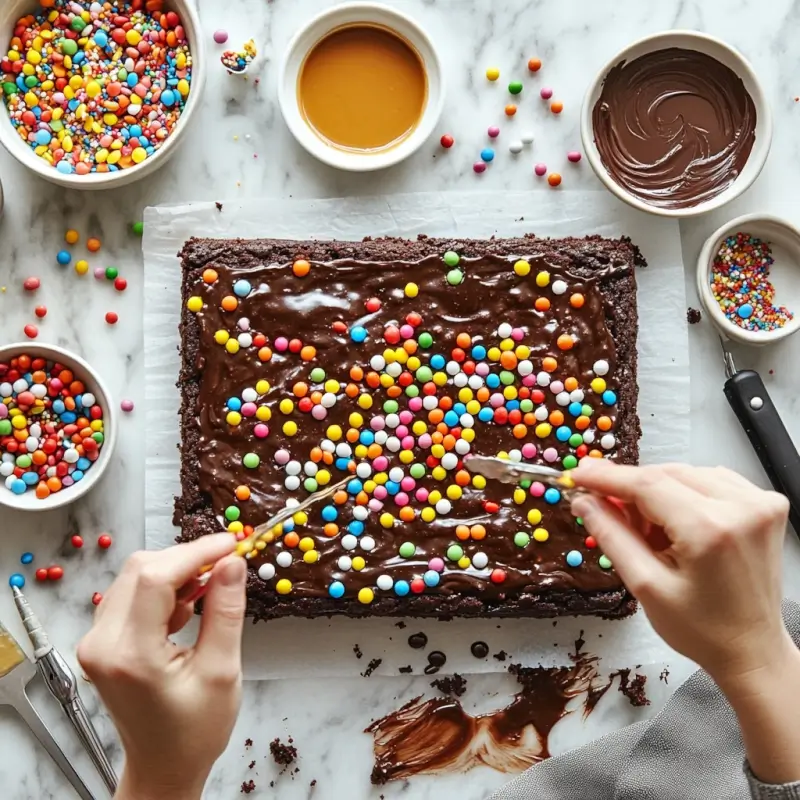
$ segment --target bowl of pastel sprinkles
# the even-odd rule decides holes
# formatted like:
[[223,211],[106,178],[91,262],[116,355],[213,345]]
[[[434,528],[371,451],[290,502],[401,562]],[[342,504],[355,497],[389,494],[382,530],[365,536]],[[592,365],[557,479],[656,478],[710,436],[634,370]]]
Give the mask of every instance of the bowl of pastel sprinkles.
[[140,179],[164,163],[177,144],[199,102],[204,76],[199,20],[193,5],[185,0],[4,0],[0,9],[0,92],[4,109],[0,109],[0,141],[19,162],[46,179],[71,188],[88,189],[122,185]]
[[48,510],[69,504],[85,494],[99,481],[110,460],[115,443],[116,435],[109,394],[101,379],[85,361],[63,349],[52,346],[18,343],[0,347],[0,505],[22,510]]

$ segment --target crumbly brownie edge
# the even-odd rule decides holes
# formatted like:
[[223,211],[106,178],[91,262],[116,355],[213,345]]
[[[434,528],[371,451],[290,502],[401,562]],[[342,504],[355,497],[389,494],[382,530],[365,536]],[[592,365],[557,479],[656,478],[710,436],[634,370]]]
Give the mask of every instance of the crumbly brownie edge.
[[[413,261],[452,249],[465,256],[541,254],[547,260],[582,278],[601,274],[598,285],[606,301],[607,326],[615,342],[619,383],[616,459],[623,463],[638,464],[641,429],[638,413],[637,354],[638,317],[634,268],[647,265],[638,248],[626,237],[615,240],[592,235],[583,238],[541,239],[531,235],[515,239],[463,240],[429,238],[423,235],[414,240],[391,238],[366,239],[361,242],[271,240],[243,240],[189,239],[179,254],[182,263],[181,356],[180,390],[181,476],[182,495],[175,499],[174,523],[183,529],[177,541],[189,541],[219,529],[208,499],[199,492],[197,447],[199,432],[195,410],[200,377],[197,362],[199,332],[196,320],[186,307],[190,286],[205,266],[213,262],[235,266],[242,255],[265,263],[288,262],[300,257],[319,262],[351,257],[371,261]],[[494,617],[549,617],[565,615],[592,615],[620,619],[635,612],[637,603],[627,590],[586,593],[570,590],[521,594],[496,604],[475,597],[434,595],[402,598],[385,597],[367,606],[352,600],[333,600],[329,598],[284,598],[269,590],[251,570],[248,574],[247,613],[255,621],[286,616],[312,617],[336,614],[349,616]],[[609,266],[629,267],[610,272]]]

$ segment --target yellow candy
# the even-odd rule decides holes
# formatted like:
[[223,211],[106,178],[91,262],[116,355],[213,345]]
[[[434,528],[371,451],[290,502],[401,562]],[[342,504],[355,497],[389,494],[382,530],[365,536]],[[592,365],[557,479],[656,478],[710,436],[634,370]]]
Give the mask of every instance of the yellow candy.
[[416,298],[419,292],[419,287],[414,282],[409,282],[405,287],[404,292],[406,296],[410,298]]
[[279,409],[283,414],[287,415],[291,414],[294,409],[294,404],[289,398],[285,398],[280,401],[279,405]]
[[283,595],[289,594],[292,590],[292,584],[290,580],[284,578],[278,581],[275,586],[276,591],[280,594]]
[[[89,97],[93,99],[100,95],[102,91],[102,87],[97,81],[91,80],[86,86],[86,93]],[[74,85],[71,79],[70,84],[74,90],[80,88],[80,85]]]
[[406,464],[410,464],[413,460],[414,456],[412,450],[402,450],[399,454],[399,459],[401,463]]
[[183,70],[186,66],[187,61],[186,54],[180,51],[176,58],[176,66],[178,70]]
[[481,406],[479,401],[473,399],[466,403],[466,412],[474,416],[478,414],[480,410]]
[[[111,113],[107,113],[103,115],[103,119],[104,123],[108,126],[113,126],[118,122],[118,118],[116,114]],[[140,150],[144,154],[144,158],[140,157],[140,161],[146,159],[146,151],[142,148],[137,148],[133,151],[135,155],[135,153]]]
[[360,556],[355,556],[352,560],[352,568],[357,571],[363,570],[366,565],[365,559]]
[[398,348],[396,352],[396,361],[402,365],[404,365],[408,362],[409,354],[402,348]]
[[440,481],[445,480],[447,476],[447,472],[442,466],[438,465],[432,469],[431,474],[434,480]]
[[96,432],[103,431],[103,420],[93,420],[90,424],[91,429]]
[[225,349],[231,354],[235,354],[239,352],[240,346],[237,340],[233,338],[229,338],[225,344]]
[[236,426],[240,424],[242,420],[242,417],[240,413],[235,411],[229,411],[226,416],[226,421],[230,426]]
[[303,557],[303,561],[307,564],[313,564],[319,560],[319,552],[313,549],[304,553]]
[[394,519],[393,515],[387,512],[383,512],[379,518],[379,522],[381,526],[387,529],[392,528],[394,523]]
[[431,453],[435,458],[440,459],[444,456],[445,452],[445,448],[440,444],[434,444],[431,448]]
[[362,459],[367,457],[368,451],[367,447],[362,444],[358,444],[355,448],[354,453],[357,458]]
[[343,434],[341,427],[337,425],[330,425],[326,431],[326,436],[333,441],[337,441],[341,439]]
[[25,95],[25,102],[28,107],[32,108],[38,105],[38,98],[34,93],[29,91]]
[[224,330],[219,330],[215,332],[214,337],[216,343],[222,345],[226,344],[230,337],[229,333]]
[[360,589],[358,593],[358,600],[363,604],[369,604],[373,602],[374,598],[374,592],[371,588],[365,587]]
[[428,501],[431,505],[435,505],[437,503],[442,499],[442,493],[438,490],[432,490],[428,496]]
[[410,356],[407,362],[407,366],[410,371],[415,372],[420,368],[421,362],[419,358],[415,356]]
[[436,518],[436,513],[434,508],[427,506],[422,511],[420,515],[422,520],[427,523],[433,522]]
[[542,288],[547,286],[550,281],[550,276],[549,272],[545,271],[540,271],[536,276],[535,280],[538,287]]
[[421,420],[416,420],[412,425],[412,431],[416,436],[420,436],[427,431],[427,426],[425,422]]
[[373,400],[371,396],[366,394],[361,394],[358,399],[358,404],[361,409],[367,410],[373,406]]
[[95,158],[98,163],[105,163],[107,160],[109,155],[109,151],[105,148],[100,148],[97,152]]
[[249,540],[245,540],[237,543],[235,552],[241,556],[246,556],[251,548]]
[[27,422],[25,416],[21,415],[12,417],[12,425],[15,429],[20,430],[26,428]]
[[506,386],[503,391],[503,395],[505,399],[509,400],[513,400],[517,398],[518,394],[518,389],[514,386]]
[[284,424],[282,429],[285,435],[290,436],[296,435],[298,428],[297,424],[293,421],[288,421],[284,423]]
[[368,478],[363,484],[363,489],[367,494],[371,494],[374,492],[377,485],[375,481]]
[[228,526],[228,531],[235,533],[239,533],[243,531],[244,525],[239,521],[231,521]]
[[383,388],[387,388],[395,384],[395,382],[393,377],[387,373],[382,373],[380,376],[380,384]]
[[495,82],[500,76],[500,70],[495,67],[491,67],[486,69],[486,78],[490,81]]
[[190,88],[189,82],[185,79],[180,79],[177,86],[178,91],[184,99],[189,94]]
[[547,541],[549,537],[549,533],[546,529],[542,528],[536,528],[533,533],[533,538],[538,542],[543,542]]
[[483,490],[486,486],[486,477],[479,475],[474,475],[472,478],[472,484],[475,488],[479,490]]
[[471,389],[467,387],[464,387],[459,390],[458,397],[459,401],[466,404],[468,402],[473,399],[474,394]]
[[487,357],[489,360],[494,362],[499,361],[501,354],[501,350],[497,347],[491,347],[487,352]]
[[468,569],[471,565],[471,561],[469,557],[465,555],[460,558],[457,563],[460,569]]
[[524,503],[526,499],[526,492],[521,488],[515,488],[513,495],[513,499],[516,504],[520,505]]
[[255,388],[257,393],[262,396],[267,394],[270,390],[270,386],[269,382],[264,379],[261,379],[256,382]]
[[529,262],[524,260],[520,260],[515,263],[513,267],[514,271],[517,275],[522,277],[527,276],[530,272],[531,268]]
[[114,145],[116,142],[112,144],[112,148],[113,152],[110,153],[107,163],[112,164],[117,164],[121,159],[122,153],[118,150],[114,150]]
[[315,477],[316,481],[320,486],[324,486],[330,483],[331,475],[329,471],[325,469],[320,469],[317,473]]
[[203,300],[198,296],[193,296],[188,299],[187,303],[187,307],[189,311],[196,313],[202,310],[203,306]]
[[326,380],[323,387],[326,392],[335,394],[339,392],[340,386],[338,381],[331,379]]
[[605,380],[600,377],[595,377],[591,382],[591,390],[597,394],[602,394],[606,389],[607,384]]
[[[147,159],[147,152],[143,147],[138,147],[133,150],[131,156],[134,162],[138,164],[141,163]],[[115,116],[113,115],[106,115],[109,116]],[[114,124],[112,123],[106,123],[109,124]],[[104,118],[105,121],[105,115]]]
[[502,340],[500,344],[500,351],[511,351],[514,347],[514,341],[508,338]]
[[364,421],[362,415],[356,412],[350,414],[348,421],[350,425],[354,428],[360,428]]
[[294,514],[292,518],[296,525],[302,526],[307,524],[308,520],[308,516],[306,512],[300,511]]
[[303,537],[298,544],[299,549],[303,552],[307,552],[313,550],[315,542],[313,538],[309,537]]
[[377,484],[382,485],[386,483],[388,479],[388,474],[385,472],[379,472],[372,477]]
[[461,436],[466,442],[471,443],[474,441],[476,435],[475,430],[471,428],[467,428],[462,430]]
[[41,63],[42,57],[40,53],[37,50],[31,49],[27,53],[26,58],[28,62],[33,65],[37,65]]
[[272,415],[271,411],[268,406],[262,405],[257,408],[255,417],[260,421],[265,422],[270,420]]
[[543,422],[537,425],[535,429],[535,435],[540,438],[545,438],[551,434],[552,427],[549,423]]
[[142,38],[141,34],[136,29],[132,28],[126,32],[126,41],[130,46],[135,47],[138,45]]
[[527,517],[528,523],[534,526],[539,524],[542,519],[542,514],[537,508],[533,508],[528,511]]
[[448,378],[447,374],[444,372],[436,372],[433,376],[433,383],[437,386],[441,387],[446,385]]

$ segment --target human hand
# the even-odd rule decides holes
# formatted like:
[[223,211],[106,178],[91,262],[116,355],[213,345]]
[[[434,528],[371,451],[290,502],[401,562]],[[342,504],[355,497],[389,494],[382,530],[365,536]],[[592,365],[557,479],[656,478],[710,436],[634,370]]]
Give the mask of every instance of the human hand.
[[[606,461],[585,458],[572,474],[576,484],[594,493],[577,495],[571,506],[612,562],[623,581],[642,604],[655,630],[667,643],[705,668],[718,681],[733,681],[760,670],[770,661],[794,649],[781,617],[781,557],[789,506],[784,496],[760,489],[729,469],[670,465],[641,467],[619,466]],[[621,503],[609,502],[608,497],[620,499]]]
[[[126,752],[126,764],[117,799],[199,798],[213,763],[225,749],[239,709],[241,692],[241,635],[245,606],[245,559],[231,554],[237,541],[230,533],[208,536],[158,552],[139,552],[130,557],[98,608],[94,626],[79,644],[78,658],[88,677],[94,682],[115,723]],[[187,648],[175,646],[167,636],[181,629],[192,615],[192,605],[177,602],[176,591],[208,564],[215,564],[204,600],[204,612],[196,645]]]

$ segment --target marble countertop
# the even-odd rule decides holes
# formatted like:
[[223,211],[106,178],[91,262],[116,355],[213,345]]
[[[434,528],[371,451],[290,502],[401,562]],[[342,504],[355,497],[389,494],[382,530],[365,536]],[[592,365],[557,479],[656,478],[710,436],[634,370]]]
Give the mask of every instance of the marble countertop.
[[[73,661],[76,644],[91,623],[91,595],[108,587],[125,556],[143,545],[144,399],[141,242],[129,230],[147,205],[184,200],[320,197],[470,189],[530,190],[530,202],[540,210],[551,191],[531,173],[533,161],[544,161],[564,174],[562,190],[603,190],[586,163],[567,165],[565,151],[579,148],[578,113],[585,86],[602,63],[631,40],[667,28],[691,28],[718,35],[746,53],[763,82],[775,115],[775,136],[768,164],[753,188],[728,208],[681,225],[688,301],[694,302],[694,263],[703,240],[723,222],[745,212],[768,211],[799,222],[800,147],[796,138],[800,115],[800,57],[793,46],[800,21],[792,0],[756,5],[739,0],[684,0],[653,5],[629,0],[532,0],[385,0],[419,19],[441,49],[449,90],[438,134],[453,132],[458,145],[444,154],[433,139],[405,164],[378,174],[345,174],[316,163],[294,142],[284,125],[275,99],[278,57],[301,22],[332,4],[327,0],[199,0],[207,40],[218,27],[228,29],[233,44],[254,36],[261,51],[256,71],[260,82],[234,80],[213,64],[200,116],[174,160],[152,180],[123,189],[100,193],[69,193],[36,179],[0,151],[0,173],[7,201],[0,228],[4,259],[0,268],[0,329],[3,343],[23,340],[22,326],[33,320],[33,301],[21,291],[22,280],[33,274],[43,279],[36,301],[49,307],[39,339],[76,350],[101,369],[117,402],[130,397],[138,407],[121,421],[118,449],[107,478],[91,496],[63,511],[22,515],[3,511],[0,538],[0,580],[18,569],[21,552],[35,552],[37,565],[62,564],[66,575],[58,585],[30,586],[29,596],[62,652]],[[369,788],[370,740],[359,732],[373,714],[386,712],[425,689],[424,678],[358,677],[365,664],[354,659],[352,678],[247,683],[243,710],[230,747],[212,775],[208,798],[238,797],[241,782],[252,777],[258,785],[254,797],[321,798],[396,796],[482,798],[508,778],[481,767],[467,776],[417,779],[379,791]],[[726,465],[765,485],[763,473],[722,394],[723,372],[716,335],[706,321],[690,329],[693,463]],[[0,708],[0,785],[7,800],[70,797],[66,782],[11,711]],[[800,360],[800,338],[767,349],[735,349],[738,364],[760,371],[794,439],[800,442],[799,379],[790,365]],[[54,259],[68,227],[103,239],[102,265],[115,264],[130,283],[125,294],[57,266]],[[507,124],[502,117],[506,80],[525,75],[524,64],[536,54],[545,64],[538,81],[552,85],[566,110],[556,119],[525,94],[517,120]],[[570,721],[552,740],[556,752],[642,716],[611,701],[585,727]],[[34,688],[34,701],[100,797],[104,795],[59,713],[41,687]],[[469,710],[494,708],[513,688],[507,677],[480,676],[467,696]],[[301,754],[300,773],[279,775],[267,752],[270,739],[293,734]],[[496,123],[503,127],[496,160],[482,177],[470,167],[485,142],[485,128]],[[792,535],[786,545],[786,594],[800,598],[800,545]],[[122,757],[112,727],[87,684],[82,692],[117,763]],[[534,151],[515,158],[505,150],[513,126],[536,133]],[[0,592],[0,618],[22,642],[23,635],[8,593]],[[654,679],[653,714],[687,666],[682,665],[668,687]],[[502,69],[501,85],[487,85],[482,72],[492,64]],[[115,536],[112,550],[100,552],[95,538],[107,530]],[[106,310],[117,310],[121,322],[111,329],[103,320]],[[78,552],[68,542],[79,531],[88,544]]]

